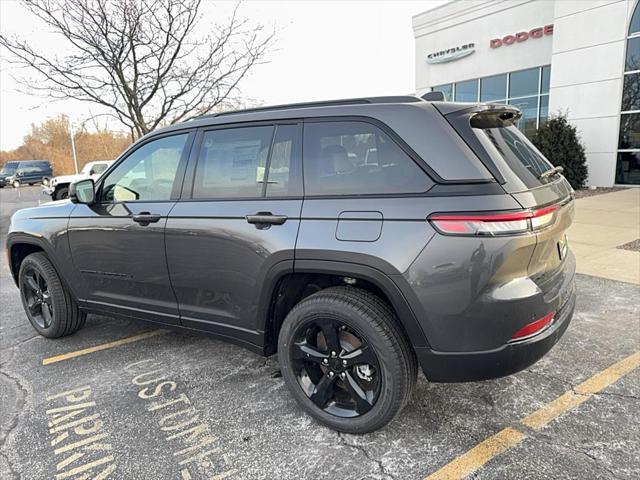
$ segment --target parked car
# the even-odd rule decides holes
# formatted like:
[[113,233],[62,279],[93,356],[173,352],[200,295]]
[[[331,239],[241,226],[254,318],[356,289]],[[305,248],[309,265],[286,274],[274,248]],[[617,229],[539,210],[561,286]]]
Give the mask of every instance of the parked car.
[[0,171],[0,188],[7,186],[11,186],[17,188],[24,184],[33,185],[42,182],[43,178],[52,176],[52,168],[50,162],[45,160],[31,160],[27,161],[10,161],[5,164]]
[[512,106],[434,102],[411,97],[384,97],[261,108],[206,116],[148,134],[129,148],[99,180],[86,179],[71,185],[70,200],[17,211],[12,218],[7,243],[11,269],[29,321],[40,335],[56,339],[81,329],[89,312],[139,319],[211,334],[264,355],[278,354],[283,378],[295,399],[313,418],[339,431],[363,434],[384,426],[407,404],[413,392],[419,366],[431,382],[456,382],[489,379],[517,372],[536,362],[555,345],[568,327],[575,306],[575,261],[564,235],[574,216],[573,190],[563,177],[514,125],[521,112]]
[[96,179],[112,165],[115,161],[103,160],[99,160],[86,163],[82,169],[78,174],[64,175],[51,178],[45,178],[42,183],[42,189],[44,194],[51,196],[53,200],[58,200],[67,198],[70,184],[77,181],[88,178]]

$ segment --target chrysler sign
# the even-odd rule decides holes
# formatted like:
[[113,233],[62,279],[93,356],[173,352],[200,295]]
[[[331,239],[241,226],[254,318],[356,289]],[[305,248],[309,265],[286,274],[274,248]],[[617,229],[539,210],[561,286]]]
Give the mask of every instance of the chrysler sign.
[[475,43],[469,43],[464,45],[459,46],[428,54],[427,57],[427,63],[432,64],[444,63],[454,61],[470,55],[475,51]]

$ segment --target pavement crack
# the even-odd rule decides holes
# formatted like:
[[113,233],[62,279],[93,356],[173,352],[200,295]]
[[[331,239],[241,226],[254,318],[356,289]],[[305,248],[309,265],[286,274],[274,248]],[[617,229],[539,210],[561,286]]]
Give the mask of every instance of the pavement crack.
[[19,424],[20,415],[24,410],[28,395],[28,390],[23,384],[19,377],[12,375],[5,371],[0,371],[0,379],[15,391],[16,397],[15,405],[12,412],[8,406],[6,406],[5,414],[13,416],[7,421],[6,425],[0,426],[0,453],[6,460],[9,470],[16,479],[20,477],[12,464],[8,454],[5,453],[7,441]]
[[619,393],[615,392],[608,392],[600,391],[602,392],[597,392],[592,394],[592,395],[599,396],[610,396],[618,398],[623,398],[627,399],[640,400],[640,396],[628,394]]
[[624,478],[602,463],[602,460],[597,458],[597,457],[586,450],[572,445],[556,441],[556,439],[548,435],[542,434],[531,429],[527,429],[529,436],[537,440],[557,447],[561,449],[570,451],[585,457],[595,464],[596,467],[605,472],[612,478],[616,479],[620,479]]
[[338,437],[340,441],[344,446],[355,449],[361,453],[370,461],[374,463],[377,467],[380,473],[386,478],[395,479],[396,477],[386,470],[381,460],[378,459],[372,456],[363,446],[347,442],[347,440],[342,432],[337,432]]

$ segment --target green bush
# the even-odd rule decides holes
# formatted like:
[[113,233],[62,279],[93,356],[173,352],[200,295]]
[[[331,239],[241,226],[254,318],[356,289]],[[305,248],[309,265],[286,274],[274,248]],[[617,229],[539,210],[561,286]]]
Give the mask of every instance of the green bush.
[[554,166],[562,166],[564,170],[563,174],[574,189],[585,188],[588,172],[584,146],[578,134],[575,126],[571,125],[564,114],[558,114],[551,117],[544,125],[539,128],[532,139],[534,144]]

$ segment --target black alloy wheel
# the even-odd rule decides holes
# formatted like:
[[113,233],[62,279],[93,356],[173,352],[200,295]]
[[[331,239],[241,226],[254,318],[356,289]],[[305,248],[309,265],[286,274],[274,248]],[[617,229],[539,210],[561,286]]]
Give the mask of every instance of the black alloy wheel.
[[72,334],[81,328],[85,324],[86,313],[82,311],[68,289],[62,282],[57,272],[44,252],[38,252],[26,256],[21,262],[18,273],[18,283],[25,312],[31,324],[40,335],[49,338],[57,338]]
[[385,426],[407,404],[414,389],[417,373],[417,359],[407,337],[390,305],[372,292],[345,286],[336,286],[321,290],[301,300],[287,315],[280,329],[278,341],[278,356],[283,378],[293,397],[307,413],[321,423],[338,431],[355,434],[367,433]]
[[39,271],[32,267],[29,267],[25,269],[21,278],[23,288],[22,290],[29,315],[38,326],[43,329],[49,328],[52,323],[54,314],[53,301],[49,289],[47,281]]
[[291,365],[300,386],[305,393],[317,407],[330,414],[340,417],[353,417],[367,413],[373,406],[378,398],[381,386],[380,367],[376,354],[359,333],[337,320],[320,318],[303,325],[295,334],[291,354]]

